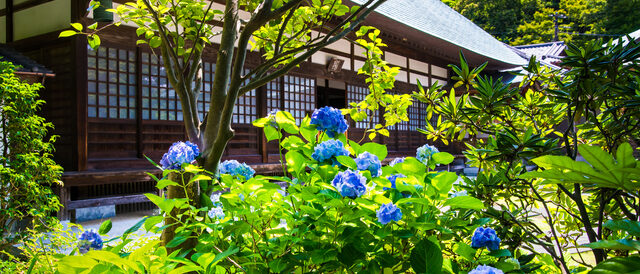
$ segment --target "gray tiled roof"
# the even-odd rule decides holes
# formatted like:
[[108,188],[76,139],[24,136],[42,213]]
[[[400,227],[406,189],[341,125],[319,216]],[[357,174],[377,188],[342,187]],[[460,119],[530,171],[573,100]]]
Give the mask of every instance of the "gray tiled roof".
[[560,62],[566,48],[565,42],[561,41],[554,42],[545,43],[515,46],[515,48],[523,52],[529,56],[536,56],[537,60],[544,60],[550,63],[558,63]]
[[16,66],[21,66],[16,70],[19,72],[26,72],[42,74],[53,74],[53,72],[42,65],[27,57],[23,55],[19,52],[5,44],[0,44],[0,61],[8,61],[12,63]]
[[[376,13],[380,14],[424,33],[484,56],[496,60],[509,64],[520,65],[524,64],[523,59],[521,58],[501,42],[466,18],[439,0],[389,0],[376,9]],[[367,0],[351,0],[357,4],[364,4]]]

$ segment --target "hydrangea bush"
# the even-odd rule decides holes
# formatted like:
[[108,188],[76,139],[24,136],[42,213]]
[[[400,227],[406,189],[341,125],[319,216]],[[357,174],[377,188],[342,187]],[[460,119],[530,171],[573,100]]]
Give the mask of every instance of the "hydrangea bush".
[[[463,273],[471,271],[485,271],[484,264],[498,269],[528,272],[530,258],[520,256],[516,260],[510,250],[499,246],[500,240],[484,228],[493,222],[479,213],[485,208],[482,202],[474,197],[449,195],[456,188],[457,174],[445,171],[435,171],[416,157],[407,157],[384,166],[380,161],[388,157],[386,146],[374,143],[360,144],[347,139],[341,130],[326,133],[334,128],[324,123],[312,124],[312,118],[306,116],[299,125],[288,112],[278,111],[275,125],[264,121],[258,124],[266,128],[288,129],[289,137],[276,136],[281,147],[287,176],[278,177],[257,175],[246,165],[232,160],[223,162],[218,174],[211,174],[196,166],[181,163],[181,169],[165,170],[165,174],[189,175],[190,181],[199,181],[203,189],[215,193],[210,196],[202,195],[199,207],[189,204],[186,198],[174,199],[146,194],[164,213],[177,209],[185,209],[172,226],[177,226],[174,238],[165,246],[158,247],[158,241],[152,241],[131,253],[124,253],[116,246],[108,244],[101,250],[90,250],[82,257],[86,262],[82,265],[63,260],[59,261],[58,267],[77,272],[98,269],[114,272],[150,272],[155,273],[191,271],[201,273],[226,272],[279,273],[330,272]],[[162,216],[153,216],[141,221],[132,231],[143,227],[146,231],[158,233],[166,229]],[[447,152],[431,153],[429,165],[448,164],[453,160]],[[318,117],[332,117],[330,121],[341,121],[335,111],[325,108]],[[182,250],[180,244],[192,240],[197,241],[194,249]],[[158,180],[158,189],[175,183],[164,178]],[[116,257],[103,256],[100,252],[115,253]],[[508,260],[515,260],[519,263],[516,269]]]

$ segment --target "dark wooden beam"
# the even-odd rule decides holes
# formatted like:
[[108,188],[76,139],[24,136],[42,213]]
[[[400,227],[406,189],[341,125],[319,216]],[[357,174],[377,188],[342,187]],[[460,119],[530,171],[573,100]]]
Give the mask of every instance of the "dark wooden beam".
[[132,195],[128,195],[111,197],[103,197],[90,199],[76,200],[72,200],[67,202],[66,210],[72,210],[82,208],[102,206],[115,205],[127,204],[147,202],[149,201],[147,197],[143,194],[136,194]]
[[13,13],[33,7],[49,2],[54,1],[52,0],[29,0],[16,5],[11,5],[13,4],[13,0],[7,0],[6,4],[6,8],[0,10],[0,16],[7,16],[10,14],[9,10],[11,9]]
[[12,42],[14,39],[14,19],[13,21],[14,9],[13,0],[6,0],[6,33],[5,40],[8,44],[8,42]]

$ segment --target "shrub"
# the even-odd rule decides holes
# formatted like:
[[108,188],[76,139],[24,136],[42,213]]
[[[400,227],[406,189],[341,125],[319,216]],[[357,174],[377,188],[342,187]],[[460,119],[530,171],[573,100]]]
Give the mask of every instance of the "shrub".
[[2,138],[0,160],[0,234],[3,238],[0,242],[0,251],[10,247],[18,240],[27,236],[29,230],[22,226],[39,229],[45,228],[57,220],[51,216],[60,208],[60,204],[56,196],[52,193],[51,187],[60,184],[61,167],[52,160],[53,144],[55,136],[47,137],[47,133],[54,126],[36,114],[45,101],[39,99],[38,90],[43,87],[39,84],[29,84],[22,81],[14,74],[15,68],[10,62],[0,62],[0,118],[2,119],[0,133]]

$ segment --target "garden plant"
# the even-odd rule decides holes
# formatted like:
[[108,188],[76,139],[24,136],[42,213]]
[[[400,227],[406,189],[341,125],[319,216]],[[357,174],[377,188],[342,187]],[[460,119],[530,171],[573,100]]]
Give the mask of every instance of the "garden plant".
[[[26,272],[87,273],[307,273],[549,273],[616,273],[637,271],[640,230],[640,167],[636,152],[640,136],[640,72],[638,65],[640,46],[635,42],[589,42],[584,47],[569,46],[561,70],[552,70],[531,59],[519,88],[482,74],[484,65],[472,70],[461,53],[461,64],[452,67],[454,86],[447,90],[437,84],[417,90],[412,96],[389,94],[397,71],[382,59],[384,45],[376,29],[357,26],[381,1],[369,1],[361,7],[350,8],[339,1],[226,1],[224,11],[213,9],[210,2],[191,0],[176,2],[141,0],[113,9],[122,21],[137,24],[141,43],[146,43],[163,57],[170,84],[180,97],[188,139],[174,143],[157,165],[163,172],[156,185],[163,195],[146,194],[162,213],[144,218],[119,237],[105,238],[113,225],[107,220],[98,231],[84,230],[71,250],[60,252],[45,248],[30,258]],[[323,47],[355,31],[356,44],[365,49],[366,63],[358,72],[366,76],[370,91],[365,100],[343,110],[326,107],[318,108],[308,117],[294,117],[288,112],[275,109],[252,123],[263,129],[267,142],[278,142],[282,176],[258,176],[249,165],[232,160],[220,161],[227,143],[233,136],[231,118],[237,97],[279,77]],[[386,145],[366,141],[389,135],[388,127],[407,120],[407,108],[413,99],[427,103],[428,118],[438,121],[420,130],[432,141],[403,158],[389,159]],[[203,50],[215,35],[221,35],[211,106],[202,122],[194,110],[202,83],[199,75]],[[465,141],[467,164],[478,168],[477,176],[461,177],[444,169],[454,158],[450,153],[440,152],[433,144]],[[360,122],[382,107],[385,121],[371,125],[362,138],[350,138],[346,116]],[[60,35],[86,34],[92,47],[98,47],[100,26],[76,24]],[[263,63],[245,73],[244,63],[250,47],[263,55]],[[140,239],[130,235],[141,229],[159,235]],[[253,11],[249,20],[240,20],[240,10]],[[218,34],[209,22],[216,20],[224,26]]]

